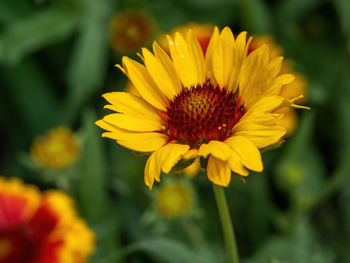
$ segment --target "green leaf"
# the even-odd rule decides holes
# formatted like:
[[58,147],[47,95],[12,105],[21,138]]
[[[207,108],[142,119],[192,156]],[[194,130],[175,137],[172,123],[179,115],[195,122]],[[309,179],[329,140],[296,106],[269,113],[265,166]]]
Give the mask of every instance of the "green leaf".
[[108,41],[108,28],[109,8],[108,1],[103,2],[104,4],[97,2],[94,4],[87,1],[85,6],[86,10],[82,17],[83,22],[75,45],[68,70],[68,80],[69,92],[66,104],[66,110],[63,116],[64,120],[70,122],[76,117],[76,114],[81,106],[83,104],[102,87],[107,66],[113,67],[107,63]]
[[31,13],[34,9],[30,2],[28,1],[17,1],[7,0],[3,0],[1,1],[0,2],[0,24],[4,24],[11,23]]
[[350,18],[349,20],[350,14],[350,1],[346,0],[332,0],[334,6],[338,15],[339,20],[340,20],[343,32],[347,34],[348,35],[350,35]]
[[0,61],[11,64],[18,63],[20,60],[43,47],[66,38],[72,33],[76,26],[77,19],[75,12],[71,8],[54,6],[48,9],[33,14],[9,25],[5,30],[5,31],[0,38]]
[[83,115],[82,126],[78,134],[82,144],[82,151],[78,167],[79,168],[78,179],[76,183],[77,187],[78,203],[81,210],[82,214],[88,221],[93,228],[97,236],[97,250],[92,259],[92,262],[113,262],[118,263],[113,252],[118,250],[119,244],[119,218],[115,209],[113,209],[116,204],[112,204],[112,200],[108,197],[107,159],[103,145],[103,141],[99,129],[94,123],[97,117],[93,110],[87,108]]
[[57,111],[56,102],[49,84],[42,74],[40,69],[33,60],[26,60],[15,66],[7,67],[9,66],[3,67],[1,71],[3,79],[2,91],[6,92],[7,99],[6,103],[13,102],[7,106],[12,111],[12,115],[10,119],[17,115],[18,121],[16,129],[20,129],[25,130],[28,137],[42,133],[53,125],[57,125],[56,120],[54,117]]
[[97,249],[91,258],[89,262],[94,263],[112,263],[110,262],[117,263],[124,262],[120,257],[120,253],[122,253],[123,249],[120,249],[119,241],[120,237],[119,230],[120,232],[119,226],[119,222],[118,211],[112,209],[107,213],[103,215],[105,216],[95,223],[91,225],[97,237]]
[[103,144],[98,127],[93,123],[97,118],[95,114],[91,109],[84,112],[82,128],[79,132],[79,136],[82,141],[82,150],[80,162],[80,173],[77,184],[80,203],[83,211],[87,218],[93,221],[104,217],[104,214],[108,208],[107,189],[106,167],[107,167],[106,157],[104,153]]

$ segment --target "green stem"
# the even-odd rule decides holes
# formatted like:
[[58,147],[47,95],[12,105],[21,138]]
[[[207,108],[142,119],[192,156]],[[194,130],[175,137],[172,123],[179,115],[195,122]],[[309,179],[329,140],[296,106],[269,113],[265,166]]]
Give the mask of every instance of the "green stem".
[[227,203],[223,187],[213,184],[213,188],[216,200],[217,205],[219,212],[223,231],[225,240],[226,248],[230,258],[230,263],[238,263],[239,261],[238,252],[232,222],[227,204]]

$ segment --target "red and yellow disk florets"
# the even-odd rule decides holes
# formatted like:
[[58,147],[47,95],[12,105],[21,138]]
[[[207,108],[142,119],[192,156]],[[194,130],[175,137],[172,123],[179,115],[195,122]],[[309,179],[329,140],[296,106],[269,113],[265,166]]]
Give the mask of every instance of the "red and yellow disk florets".
[[204,83],[206,84],[196,86],[189,89],[185,89],[171,101],[167,110],[166,127],[166,133],[169,137],[182,143],[186,143],[190,144],[192,148],[204,143],[214,140],[223,141],[231,135],[233,126],[238,122],[245,112],[245,110],[237,94],[231,92],[227,92],[226,89],[215,86],[209,82]]

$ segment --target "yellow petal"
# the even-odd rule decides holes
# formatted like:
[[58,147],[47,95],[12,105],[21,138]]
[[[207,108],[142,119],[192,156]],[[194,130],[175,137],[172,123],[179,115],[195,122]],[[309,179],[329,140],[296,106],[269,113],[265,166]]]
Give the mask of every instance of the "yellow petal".
[[[165,135],[161,133],[155,132],[133,132],[129,131],[116,127],[112,127],[111,131],[103,133],[102,136],[116,140],[119,144],[127,148],[135,151],[144,152],[152,152],[160,148],[167,143],[169,138]],[[103,122],[99,122],[100,125]]]
[[179,76],[184,87],[188,88],[192,86],[196,86],[197,84],[201,84],[205,82],[204,65],[204,61],[201,66],[199,61],[195,61],[195,57],[197,56],[199,51],[196,50],[197,45],[192,43],[198,41],[192,38],[190,43],[187,43],[178,31],[175,35],[175,41],[169,36],[167,36],[169,44],[170,53],[175,66],[175,68]]
[[282,74],[275,78],[272,83],[270,88],[264,93],[264,96],[271,96],[275,95],[280,94],[281,90],[283,86],[288,84],[292,82],[295,78],[292,74]]
[[145,169],[144,172],[144,181],[147,186],[152,190],[153,185],[155,178],[160,176],[161,170],[161,164],[162,163],[158,162],[159,151],[162,149],[160,149],[157,151],[152,153],[148,159],[146,163]]
[[116,67],[121,71],[123,71],[121,72],[127,76],[125,69],[120,65],[119,64],[115,64],[115,68]]
[[154,133],[140,133],[140,134],[132,136],[129,137],[131,138],[135,138],[134,140],[130,139],[126,140],[117,140],[117,143],[123,146],[128,149],[140,152],[151,152],[163,146],[166,142],[167,137],[163,135]]
[[286,132],[285,128],[278,126],[273,126],[271,127],[257,124],[253,123],[241,123],[245,125],[236,125],[234,128],[234,134],[238,136],[243,136],[247,138],[251,141],[259,148],[263,148],[274,144],[280,141],[282,137],[286,134]]
[[139,63],[133,60],[123,56],[123,61],[124,69],[126,69],[127,74],[130,80],[137,90],[140,95],[149,103],[155,107],[161,110],[166,111],[166,107],[168,102],[164,95],[158,88],[149,74],[145,67]]
[[112,140],[117,140],[118,138],[117,134],[113,132],[104,132],[103,134],[102,132],[102,137],[105,138],[114,139]]
[[189,29],[186,36],[186,42],[187,40],[189,50],[193,57],[196,66],[195,66],[197,70],[197,79],[199,84],[205,82],[206,78],[206,74],[204,66],[204,56],[203,51],[197,39],[194,35],[192,29]]
[[258,124],[271,127],[272,126],[276,126],[277,122],[283,117],[282,115],[277,113],[276,111],[290,105],[289,103],[285,98],[278,96],[272,96],[270,97],[266,97],[260,100],[256,103],[251,106],[236,125],[233,130],[234,132],[241,129],[240,127],[247,125],[251,123]]
[[111,113],[113,114],[106,115],[103,119],[104,121],[108,123],[127,130],[134,131],[144,132],[155,131],[160,131],[164,129],[164,127],[160,122],[152,120],[150,120],[140,117],[136,117],[121,113]]
[[[239,76],[239,80],[240,94],[243,101],[246,107],[249,108],[253,104],[264,96],[278,95],[278,89],[271,90],[270,87],[274,85],[276,76],[280,71],[282,63],[281,57],[269,61],[269,51],[267,46],[263,45],[257,49],[252,52],[245,60],[242,66],[241,72]],[[265,94],[269,89],[269,93],[265,95]]]
[[247,53],[247,44],[246,37],[247,33],[243,32],[238,35],[236,40],[235,40],[231,30],[226,26],[222,31],[213,50],[213,54],[212,58],[213,62],[213,69],[216,81],[220,87],[224,87],[228,90],[233,92],[236,90],[238,83],[238,76],[240,72]]
[[248,139],[242,136],[233,136],[224,141],[226,142],[239,157],[242,164],[249,169],[254,171],[261,172],[263,169],[263,165],[260,152],[253,142],[252,142]]
[[132,94],[125,92],[112,92],[102,95],[108,102],[113,105],[107,105],[104,107],[118,112],[127,114],[127,115],[149,120],[155,122],[161,123],[161,119],[159,115],[155,109],[148,103],[141,98]]
[[161,63],[167,72],[169,76],[170,77],[174,87],[175,87],[176,93],[177,94],[181,92],[182,88],[180,80],[173,63],[168,55],[157,43],[158,42],[154,42],[153,45],[153,50],[155,55]]
[[249,174],[249,172],[244,168],[240,159],[236,153],[234,151],[233,154],[232,154],[227,162],[227,164],[232,171],[237,174],[244,176],[248,176]]
[[206,157],[210,154],[219,159],[223,161],[227,161],[230,156],[232,152],[231,148],[225,143],[220,141],[211,141],[207,144],[202,144],[199,149],[199,155],[205,157]]
[[189,160],[189,159],[193,159],[199,156],[199,150],[197,149],[192,149],[188,151],[184,154],[183,158]]
[[207,173],[208,179],[214,183],[214,184],[222,186],[228,186],[230,182],[231,178],[231,171],[226,162],[223,161],[212,156],[210,156],[208,162],[207,169]]
[[96,121],[95,124],[101,128],[108,131],[112,131],[116,129],[116,126],[110,124],[105,122],[102,118],[101,120]]
[[233,50],[234,48],[234,37],[231,30],[226,26],[222,31],[219,37],[219,40],[214,50],[213,55],[213,67],[215,78],[219,86],[223,88],[224,87],[228,89],[228,84],[230,75],[232,71],[234,64]]
[[232,64],[233,62],[233,67],[231,72],[229,75],[228,89],[234,92],[235,92],[238,84],[238,80],[240,72],[242,68],[242,66],[246,58],[248,50],[251,41],[250,37],[247,42],[246,38],[247,32],[244,31],[239,34],[236,39],[234,47],[233,59]]
[[144,57],[144,61],[147,69],[149,73],[158,87],[166,96],[169,100],[171,100],[176,96],[178,91],[178,87],[173,84],[172,80],[168,74],[167,70],[163,67],[163,65],[148,49],[144,48],[143,47],[142,52]]
[[278,121],[278,125],[286,129],[287,131],[286,137],[287,136],[289,136],[294,133],[298,125],[298,117],[294,109],[290,108],[285,108],[281,110],[281,113],[283,113],[283,117],[282,119]]
[[183,170],[186,177],[191,178],[195,177],[200,171],[201,167],[200,168],[200,163],[199,158],[198,158],[194,160],[194,162]]
[[214,75],[213,62],[213,55],[215,48],[216,48],[219,37],[219,30],[215,25],[213,33],[210,40],[209,45],[208,45],[205,57],[205,69],[207,73],[208,71],[209,77],[213,77]]
[[272,112],[278,109],[282,106],[283,107],[287,105],[288,105],[288,101],[284,98],[280,96],[271,96],[263,98],[249,108],[245,115],[242,117],[244,117],[257,112],[264,112],[264,113],[268,112]]
[[177,144],[170,144],[171,143],[168,144],[162,148],[162,154],[161,159],[162,165],[162,169],[164,173],[169,173],[173,167],[183,156],[188,150],[189,149],[189,145]]

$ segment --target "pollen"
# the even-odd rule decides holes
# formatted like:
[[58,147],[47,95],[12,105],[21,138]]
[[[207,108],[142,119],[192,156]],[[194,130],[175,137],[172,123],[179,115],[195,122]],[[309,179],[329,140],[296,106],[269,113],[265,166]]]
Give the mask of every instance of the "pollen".
[[223,89],[208,82],[202,85],[198,85],[189,89],[185,89],[172,100],[167,110],[166,133],[171,139],[176,140],[182,143],[186,143],[191,145],[191,147],[196,147],[211,140],[218,140],[223,141],[232,134],[232,127],[239,121],[246,111],[242,105],[241,101],[237,93],[229,92],[224,88]]

